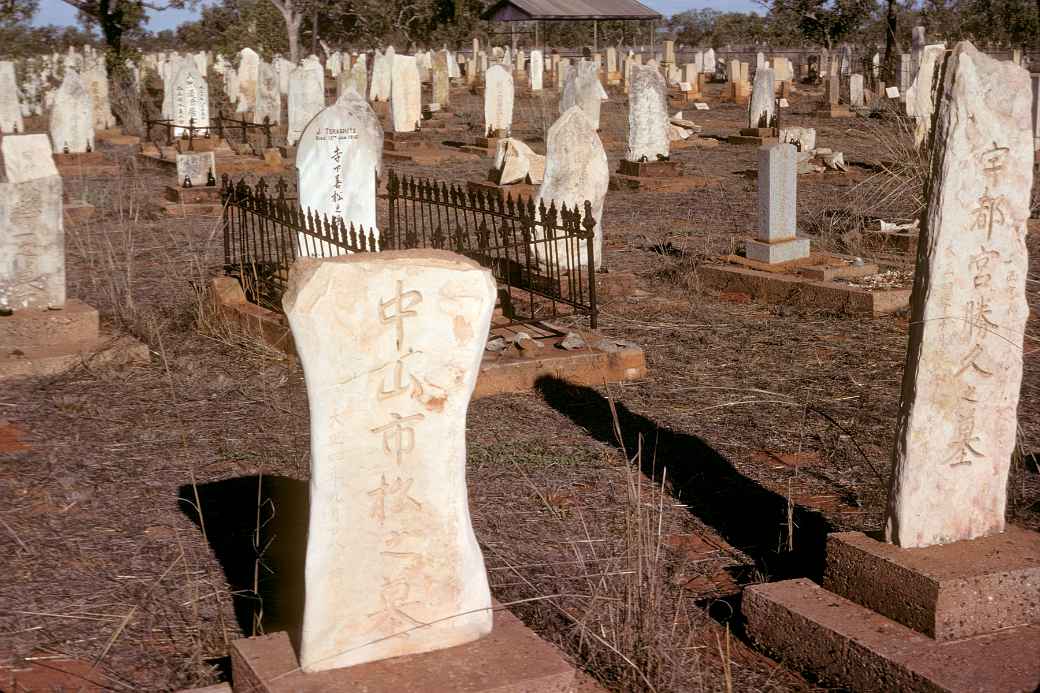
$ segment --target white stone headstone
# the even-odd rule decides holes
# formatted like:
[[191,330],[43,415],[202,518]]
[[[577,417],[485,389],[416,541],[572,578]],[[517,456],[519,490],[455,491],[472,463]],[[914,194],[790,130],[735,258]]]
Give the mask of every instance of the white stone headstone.
[[797,238],[797,172],[798,152],[792,144],[773,144],[759,148],[758,197],[758,240],[747,240],[746,245],[746,255],[749,259],[770,264],[780,263],[807,257],[810,253],[810,240]]
[[209,100],[208,85],[196,68],[194,61],[183,61],[176,75],[172,81],[172,108],[171,119],[173,120],[175,137],[185,132],[190,125],[197,127],[209,127]]
[[450,104],[450,83],[449,56],[447,50],[441,50],[435,54],[432,62],[431,75],[432,86],[431,97],[432,102],[439,104],[443,108]]
[[392,58],[381,51],[377,50],[374,55],[369,98],[372,101],[384,102],[389,101],[391,92],[391,66]]
[[[379,238],[376,214],[376,180],[381,170],[383,131],[378,118],[366,100],[351,88],[332,105],[321,111],[306,127],[297,147],[296,165],[301,206],[330,219],[341,218],[345,228],[359,227]],[[299,255],[330,255],[339,252],[329,248],[318,248],[313,239],[300,237]]]
[[277,70],[273,65],[262,61],[259,66],[256,93],[256,101],[253,113],[253,123],[263,123],[265,118],[268,118],[270,123],[281,123],[281,101],[280,80]]
[[864,79],[862,74],[855,73],[849,76],[850,100],[850,106],[854,108],[863,108],[865,104],[864,95]]
[[9,61],[0,61],[0,133],[7,134],[24,132],[24,125],[21,105],[18,97],[19,93],[14,64]]
[[89,60],[84,60],[84,68],[81,74],[85,87],[92,97],[95,130],[101,130],[113,127],[117,123],[111,110],[111,106],[108,79],[103,57],[92,54]]
[[933,85],[938,74],[937,65],[940,64],[945,51],[945,44],[935,44],[924,47],[919,57],[919,65],[917,73],[906,94],[906,109],[907,115],[915,118],[915,142],[919,145],[927,138],[933,114]]
[[543,90],[544,67],[544,58],[541,50],[536,49],[531,51],[530,60],[530,87],[532,92],[539,92]]
[[394,55],[392,65],[391,92],[391,121],[394,132],[414,132],[420,127],[422,117],[421,82],[418,67],[415,56]]
[[514,99],[514,84],[512,74],[501,65],[493,65],[488,70],[485,76],[484,105],[485,119],[485,134],[489,136],[495,132],[501,130],[508,133],[512,126]]
[[507,185],[527,181],[533,184],[541,184],[544,177],[545,157],[537,154],[528,146],[520,140],[515,138],[503,138],[498,143],[494,165],[497,175],[499,185]]
[[199,187],[206,186],[212,173],[215,182],[217,179],[215,153],[211,152],[200,152],[178,153],[176,158],[177,184],[182,188],[186,179],[190,181],[192,187]]
[[50,118],[50,136],[54,153],[81,153],[93,150],[95,134],[94,124],[93,99],[75,70],[67,69],[61,86],[55,96]]
[[775,92],[775,83],[773,69],[762,67],[756,71],[751,96],[749,101],[748,128],[774,128],[777,122]]
[[670,152],[668,132],[667,89],[663,78],[657,70],[650,66],[632,66],[631,81],[629,92],[629,125],[628,142],[625,159],[632,162],[655,162],[660,157],[668,157]]
[[582,60],[568,72],[560,102],[560,110],[561,114],[576,105],[582,108],[595,129],[599,130],[601,108],[602,102],[607,96],[599,79],[595,64],[587,60]]
[[[53,162],[50,144],[45,134],[29,135],[8,135],[0,139],[0,152],[4,158],[5,182],[0,182],[0,308],[12,310],[33,309],[58,309],[64,307],[66,295],[65,272],[65,248],[63,222],[62,181]],[[81,117],[93,119],[89,111]]]
[[329,259],[303,258],[294,263],[283,305],[304,371],[311,422],[311,465],[304,610],[299,665],[307,673],[455,646],[484,637],[492,630],[491,598],[483,559],[470,522],[466,482],[466,414],[480,368],[498,288],[490,272],[469,259],[445,251],[413,250],[395,252],[361,253]]
[[[562,115],[548,131],[545,176],[535,201],[536,207],[543,202],[547,209],[554,202],[558,210],[564,204],[570,209],[583,209],[586,201],[590,202],[596,225],[594,231],[595,270],[602,266],[603,228],[602,224],[603,206],[609,184],[610,173],[606,154],[598,135],[580,107],[575,106]],[[535,243],[535,254],[543,264],[555,262],[564,267],[570,259],[564,242],[557,242],[555,252],[550,253],[545,243]],[[579,249],[578,265],[589,265],[586,247],[582,243]]]
[[1022,377],[1024,333],[1029,312],[1024,290],[1029,268],[1026,241],[1033,173],[1033,152],[1028,72],[1013,63],[994,60],[962,41],[947,59],[932,138],[931,167],[912,302],[909,344],[903,380],[885,537],[906,549],[984,537],[1004,531],[1009,470],[1016,443],[1017,411]]
[[314,116],[325,107],[324,82],[324,70],[321,65],[310,61],[305,61],[291,75],[288,99],[288,128],[286,138],[290,146],[298,141],[304,129]]
[[704,53],[704,59],[703,72],[714,75],[716,71],[716,56],[713,48],[709,48]]
[[243,113],[254,110],[255,105],[257,82],[259,78],[259,67],[260,59],[257,53],[250,48],[246,47],[239,52],[239,63],[237,71],[238,85],[238,99],[237,112]]

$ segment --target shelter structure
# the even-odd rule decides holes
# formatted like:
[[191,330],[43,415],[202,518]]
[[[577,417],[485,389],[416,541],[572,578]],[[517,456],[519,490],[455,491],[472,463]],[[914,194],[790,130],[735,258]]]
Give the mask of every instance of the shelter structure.
[[662,19],[662,15],[636,0],[499,0],[482,14],[483,20],[501,22],[529,22],[534,24],[535,46],[541,46],[540,29],[543,22],[578,21],[592,21],[594,28],[594,49],[598,49],[598,22],[603,21],[647,21],[652,23],[649,34],[652,47],[657,23]]

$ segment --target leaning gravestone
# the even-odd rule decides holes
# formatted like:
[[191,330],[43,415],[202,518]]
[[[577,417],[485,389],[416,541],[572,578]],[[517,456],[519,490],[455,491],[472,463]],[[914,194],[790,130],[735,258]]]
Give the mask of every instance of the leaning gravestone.
[[204,152],[178,153],[176,158],[177,184],[184,187],[186,180],[190,182],[191,187],[202,187],[207,185],[211,178],[216,181],[215,155],[213,151]]
[[391,120],[394,132],[403,133],[417,131],[422,117],[421,106],[421,82],[416,57],[404,55],[394,55],[391,67]]
[[1024,289],[1029,270],[1026,241],[1033,173],[1033,144],[1030,122],[1029,73],[1014,64],[991,59],[963,41],[947,60],[932,146],[932,177],[928,186],[914,286],[908,353],[904,371],[886,529],[887,539],[905,548],[942,544],[1004,532],[1009,469],[1016,442],[1016,415],[1022,376],[1024,331],[1029,312]]
[[631,70],[629,105],[629,133],[625,159],[632,162],[656,162],[661,157],[668,158],[670,150],[668,132],[667,90],[664,78],[657,69],[648,66],[632,65]]
[[94,137],[93,102],[90,94],[75,70],[67,69],[62,84],[55,96],[50,118],[50,136],[54,153],[81,153],[94,150]]
[[191,125],[204,128],[209,127],[209,100],[208,85],[196,69],[194,61],[183,61],[172,83],[172,98],[174,133],[177,137]]
[[4,95],[0,99],[0,133],[6,134],[24,132],[24,125],[22,117],[22,110],[18,97],[19,91],[13,63],[8,61],[0,61],[0,94]]
[[263,124],[266,117],[271,124],[277,124],[281,122],[281,96],[278,72],[273,65],[266,62],[261,61],[258,70],[258,78],[256,92],[256,101],[253,113],[253,123]]
[[511,130],[513,116],[514,98],[514,83],[512,74],[502,65],[496,64],[489,68],[485,76],[484,106],[485,118],[485,135],[489,137],[494,136],[496,132],[501,131],[507,133]]
[[[603,206],[610,179],[607,157],[598,135],[580,107],[574,106],[560,117],[548,130],[546,164],[543,182],[534,205],[544,204],[546,208],[555,203],[558,210],[562,205],[582,211],[586,201],[591,203],[593,217],[596,221],[594,243],[595,269],[601,268],[603,236],[602,220]],[[542,263],[556,262],[564,269],[577,269],[565,266],[571,261],[565,241],[559,241],[554,252],[550,253],[545,243],[535,243],[535,253]],[[578,251],[578,265],[588,265],[587,250],[583,242]]]
[[[381,154],[383,146],[383,132],[378,118],[366,100],[351,88],[332,105],[321,111],[306,127],[297,147],[296,164],[301,208],[312,210],[324,218],[342,220],[345,228],[358,227],[379,237],[376,216],[376,183],[381,167]],[[299,255],[332,255],[341,253],[340,249],[317,246],[315,240],[300,236]]]
[[[50,145],[45,134],[29,135],[7,135],[0,140],[0,151],[3,157],[6,180],[0,184],[0,308],[10,310],[63,308],[66,299],[65,262],[62,198],[62,180],[54,164]],[[92,120],[92,115],[88,110],[82,117]]]
[[324,82],[324,67],[314,61],[306,60],[301,66],[292,72],[289,88],[288,103],[288,118],[287,143],[291,146],[298,141],[304,129],[313,117],[325,107]]
[[492,629],[491,599],[482,556],[470,523],[465,475],[466,414],[480,366],[497,292],[491,273],[471,260],[444,251],[416,250],[395,252],[361,253],[324,260],[303,257],[294,264],[283,303],[305,374],[311,422],[310,502],[300,666],[306,673],[461,645],[487,635]]

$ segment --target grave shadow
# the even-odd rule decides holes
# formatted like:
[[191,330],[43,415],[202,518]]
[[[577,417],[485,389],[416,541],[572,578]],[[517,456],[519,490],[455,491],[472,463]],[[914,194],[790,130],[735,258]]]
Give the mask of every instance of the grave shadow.
[[[821,513],[794,506],[794,551],[786,551],[783,546],[788,518],[788,503],[786,498],[742,474],[731,462],[696,435],[674,431],[628,409],[623,403],[615,402],[622,443],[629,456],[635,455],[642,437],[641,471],[648,477],[660,482],[665,473],[673,494],[693,514],[716,531],[730,544],[754,559],[757,568],[771,580],[805,577],[818,580],[822,577],[826,536],[833,528]],[[609,401],[594,389],[574,384],[546,375],[535,384],[545,402],[602,442],[619,447]]]
[[196,489],[189,483],[178,488],[178,507],[203,532],[223,570],[231,592],[235,616],[243,633],[250,635],[286,631],[298,649],[304,602],[304,564],[306,552],[309,506],[308,483],[287,477],[251,475],[197,485],[198,504],[201,508],[201,523],[195,497]]

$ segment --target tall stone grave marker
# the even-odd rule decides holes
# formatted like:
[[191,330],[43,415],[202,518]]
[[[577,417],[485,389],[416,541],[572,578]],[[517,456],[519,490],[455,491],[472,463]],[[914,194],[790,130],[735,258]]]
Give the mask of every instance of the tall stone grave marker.
[[393,59],[381,51],[377,50],[374,55],[369,98],[375,102],[384,102],[389,101],[391,90],[391,72],[390,63]]
[[[564,204],[570,209],[582,209],[586,201],[590,202],[595,221],[594,238],[595,269],[602,267],[602,250],[603,240],[602,213],[610,177],[607,156],[595,129],[580,107],[574,106],[561,116],[549,129],[547,140],[546,167],[543,181],[535,201],[536,207],[543,202],[547,209],[554,202],[558,210]],[[559,241],[557,250],[550,254],[545,243],[535,243],[535,254],[542,263],[555,262],[566,266],[569,257],[564,241]],[[586,247],[581,243],[577,260],[579,265],[589,265]]]
[[320,63],[306,60],[291,74],[288,102],[288,120],[287,141],[290,146],[298,141],[304,129],[313,117],[325,107],[324,80],[324,70]]
[[[62,201],[62,180],[54,164],[50,145],[45,134],[9,135],[0,139],[0,151],[3,155],[6,181],[0,185],[0,309],[13,310],[63,308],[66,300],[65,257]],[[92,114],[88,111],[80,116],[92,122]]]
[[631,83],[629,93],[629,131],[625,160],[632,162],[655,162],[660,157],[668,157],[670,150],[668,132],[667,90],[663,76],[654,67],[633,65],[631,69]]
[[260,59],[257,53],[250,48],[246,47],[239,52],[239,63],[237,71],[238,85],[238,99],[237,112],[242,113],[252,111],[255,107],[257,84],[259,77],[259,67]]
[[361,253],[324,260],[301,258],[293,267],[283,304],[304,371],[311,421],[310,501],[300,666],[307,673],[460,645],[486,636],[492,629],[491,599],[483,559],[470,522],[466,484],[466,413],[479,370],[498,290],[490,272],[473,261],[445,251],[415,250],[395,252]]
[[496,64],[490,67],[485,76],[484,102],[485,120],[485,135],[492,138],[498,130],[508,134],[512,126],[514,99],[514,83],[512,74],[501,65]]
[[0,133],[6,134],[24,132],[24,127],[22,110],[18,97],[19,91],[13,62],[8,61],[0,61],[0,94],[4,95],[0,99]]
[[541,50],[536,49],[531,51],[530,60],[530,88],[532,92],[541,92],[543,88],[544,70],[544,58]]
[[55,96],[50,118],[50,135],[54,153],[81,153],[93,150],[95,134],[93,112],[93,100],[77,72],[72,69],[67,69],[61,86]]
[[[378,237],[379,233],[376,227],[376,180],[381,170],[383,133],[380,121],[366,100],[351,88],[333,104],[323,110],[307,125],[297,147],[296,164],[301,207],[318,213],[323,217],[343,220],[345,228],[360,227]],[[314,240],[300,236],[300,256],[317,254]],[[321,255],[336,254],[331,248],[323,248]]]
[[775,82],[773,70],[767,67],[761,67],[756,70],[749,106],[748,117],[748,129],[775,129],[777,120],[776,107]]
[[209,100],[208,85],[196,68],[193,60],[186,60],[181,62],[179,69],[172,83],[172,115],[175,135],[180,135],[191,125],[204,128],[209,126]]
[[568,73],[560,103],[560,115],[576,105],[582,108],[593,127],[599,129],[602,101],[606,99],[607,95],[598,76],[595,63],[588,60],[580,60]]
[[277,71],[273,65],[261,60],[258,71],[258,79],[256,93],[256,102],[253,112],[253,123],[263,123],[266,117],[270,123],[281,123],[281,96],[279,78]]
[[850,106],[853,108],[863,108],[865,104],[864,95],[864,79],[862,74],[857,73],[850,75],[849,79],[850,99]]
[[1026,240],[1033,172],[1033,148],[1027,72],[1016,65],[991,59],[964,41],[948,56],[932,148],[932,174],[927,189],[912,304],[909,343],[898,422],[886,530],[887,539],[907,549],[982,537],[1004,531],[1008,476],[1016,439],[1016,415],[1021,383],[1023,338],[1029,308],[1024,294],[1028,265]]
[[392,64],[391,93],[391,120],[394,133],[417,132],[422,118],[421,107],[421,83],[418,67],[415,56],[395,55]]
[[785,262],[808,257],[810,253],[810,240],[797,238],[797,150],[792,144],[773,144],[759,148],[758,195],[758,209],[759,227],[757,240],[747,240],[746,245],[746,255],[749,259],[770,264]]
[[447,50],[441,50],[436,53],[433,60],[432,69],[432,102],[438,104],[443,108],[449,105],[450,101],[450,85],[449,56]]

